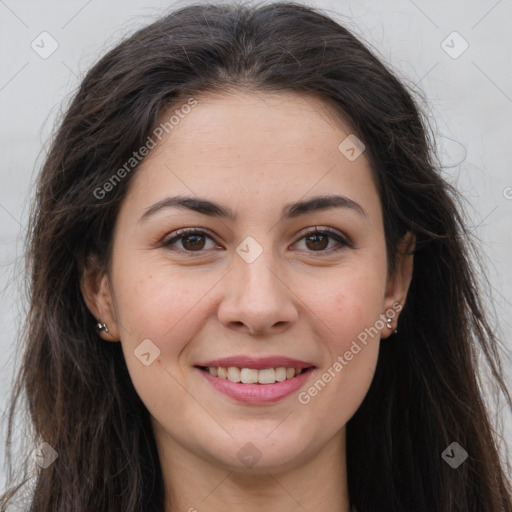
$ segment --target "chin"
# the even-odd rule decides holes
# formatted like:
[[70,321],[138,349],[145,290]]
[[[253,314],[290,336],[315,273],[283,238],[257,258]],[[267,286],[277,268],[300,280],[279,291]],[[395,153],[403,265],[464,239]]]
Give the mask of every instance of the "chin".
[[299,439],[297,435],[288,435],[290,432],[272,433],[267,429],[265,433],[241,436],[214,443],[216,449],[214,453],[211,452],[211,445],[203,447],[209,454],[209,459],[227,470],[239,473],[262,474],[269,472],[284,472],[297,466],[307,457],[310,451],[312,456],[315,449],[306,439]]

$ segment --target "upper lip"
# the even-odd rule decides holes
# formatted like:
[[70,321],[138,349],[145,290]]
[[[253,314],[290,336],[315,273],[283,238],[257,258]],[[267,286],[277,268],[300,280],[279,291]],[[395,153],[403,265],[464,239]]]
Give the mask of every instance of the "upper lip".
[[264,369],[281,367],[290,368],[298,368],[302,369],[314,366],[312,363],[292,358],[277,355],[273,356],[262,357],[248,356],[233,356],[220,358],[204,362],[195,366],[212,367],[232,367],[258,369]]

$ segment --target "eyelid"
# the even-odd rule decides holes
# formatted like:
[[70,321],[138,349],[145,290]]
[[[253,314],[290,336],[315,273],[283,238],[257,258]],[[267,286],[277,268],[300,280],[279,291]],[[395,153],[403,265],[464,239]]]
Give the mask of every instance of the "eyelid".
[[308,228],[300,234],[294,245],[306,237],[317,234],[322,235],[327,235],[330,239],[334,239],[337,243],[339,247],[332,248],[320,251],[305,251],[310,254],[315,255],[326,255],[339,252],[346,247],[353,249],[355,246],[351,239],[341,232],[333,228],[318,226],[313,226],[315,227]]
[[[160,245],[166,247],[177,241],[182,237],[196,235],[201,236],[205,236],[209,238],[216,243],[217,243],[215,235],[207,229],[203,228],[188,227],[179,229],[173,232],[168,236],[163,239]],[[182,251],[183,252],[191,253],[195,252],[200,253],[205,251]]]
[[317,234],[327,234],[336,239],[339,239],[341,243],[351,247],[354,245],[350,238],[345,235],[341,232],[333,228],[319,226],[315,226],[311,228],[307,228],[304,232],[301,233],[299,240],[300,240],[306,236]]

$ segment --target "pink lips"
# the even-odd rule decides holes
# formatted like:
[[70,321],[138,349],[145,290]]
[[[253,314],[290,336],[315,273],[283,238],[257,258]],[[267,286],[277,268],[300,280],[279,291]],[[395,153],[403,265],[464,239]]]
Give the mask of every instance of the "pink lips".
[[303,361],[279,356],[260,358],[241,356],[234,356],[206,362],[195,366],[200,367],[231,367],[261,369],[282,367],[306,369],[299,376],[272,384],[249,384],[237,383],[224,379],[212,376],[209,372],[199,368],[198,370],[209,383],[218,391],[233,398],[238,401],[254,405],[272,403],[289,396],[300,388],[314,371],[314,365]]

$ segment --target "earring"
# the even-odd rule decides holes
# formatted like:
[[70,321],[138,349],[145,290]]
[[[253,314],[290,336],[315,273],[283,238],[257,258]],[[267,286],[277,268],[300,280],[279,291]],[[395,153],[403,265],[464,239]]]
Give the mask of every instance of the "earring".
[[[392,319],[388,317],[389,318],[386,318],[387,323],[386,326],[386,327],[390,329],[392,328],[392,324],[391,323]],[[395,328],[394,331],[394,333],[398,333],[397,328]]]
[[106,324],[104,323],[98,322],[96,327],[99,332],[101,332],[103,329],[107,334],[111,334],[110,333]]

